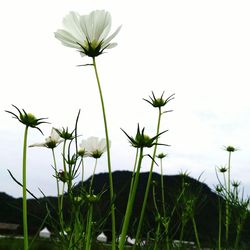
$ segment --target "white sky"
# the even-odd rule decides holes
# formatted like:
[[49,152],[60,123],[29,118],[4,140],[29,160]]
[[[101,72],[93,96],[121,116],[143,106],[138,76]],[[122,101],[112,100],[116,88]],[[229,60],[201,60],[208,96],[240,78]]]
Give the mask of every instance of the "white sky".
[[[150,96],[152,89],[158,97],[165,90],[165,97],[175,92],[175,98],[168,107],[175,111],[163,117],[161,130],[170,129],[159,141],[172,145],[167,148],[160,147],[160,151],[168,153],[168,158],[164,159],[164,174],[177,174],[181,171],[188,171],[192,177],[197,178],[202,173],[202,179],[211,187],[217,184],[214,167],[227,164],[227,153],[222,150],[223,146],[232,145],[240,149],[232,155],[232,179],[240,181],[245,187],[245,193],[250,194],[249,172],[250,156],[250,100],[249,96],[250,36],[249,30],[250,20],[250,1],[197,1],[128,1],[106,0],[72,1],[60,0],[34,1],[30,0],[16,1],[0,1],[0,27],[2,35],[0,50],[1,83],[0,114],[0,160],[0,190],[16,197],[21,197],[21,188],[14,183],[6,170],[10,169],[17,179],[21,180],[22,143],[24,127],[3,110],[13,110],[11,103],[39,117],[48,117],[52,124],[40,126],[46,137],[50,134],[51,126],[73,128],[78,109],[82,110],[78,129],[83,138],[94,136],[104,137],[102,114],[93,67],[75,67],[79,64],[90,63],[92,58],[83,58],[73,49],[65,47],[54,37],[54,32],[62,26],[62,19],[71,10],[84,14],[96,9],[105,9],[111,13],[113,22],[112,32],[122,23],[122,29],[114,40],[118,46],[97,58],[97,62],[106,106],[110,137],[112,142],[111,153],[113,170],[132,170],[135,151],[128,143],[120,128],[124,128],[131,136],[136,133],[137,123],[144,127],[149,135],[155,135],[157,111],[141,99]],[[29,190],[40,197],[39,187],[48,195],[56,195],[56,185],[53,176],[51,151],[43,148],[30,148],[28,152],[27,174]],[[44,137],[36,130],[30,130],[28,143],[44,142]],[[97,167],[97,173],[107,171],[105,156]],[[86,165],[87,176],[91,175],[93,168],[93,161],[88,161]],[[141,171],[148,171],[150,163],[145,160]],[[60,157],[60,148],[58,148],[58,157]]]

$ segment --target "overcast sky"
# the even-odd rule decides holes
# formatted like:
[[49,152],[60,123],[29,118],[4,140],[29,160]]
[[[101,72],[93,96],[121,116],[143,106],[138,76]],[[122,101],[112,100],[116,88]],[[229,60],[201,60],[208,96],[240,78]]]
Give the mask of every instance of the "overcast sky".
[[[21,189],[10,177],[6,169],[11,171],[17,179],[21,180],[22,143],[24,127],[3,110],[13,110],[11,103],[39,117],[48,117],[51,124],[39,126],[45,134],[45,138],[36,130],[30,130],[28,144],[42,142],[50,133],[52,126],[73,128],[77,111],[81,109],[78,131],[84,139],[90,136],[105,137],[100,102],[93,67],[75,67],[77,65],[91,62],[91,58],[82,58],[75,49],[64,47],[54,36],[54,32],[62,26],[62,19],[70,11],[76,11],[82,14],[87,14],[93,10],[104,9],[112,14],[112,32],[122,23],[122,29],[114,40],[119,46],[96,58],[105,101],[111,142],[111,156],[113,170],[132,170],[135,152],[120,129],[123,128],[129,135],[135,135],[138,122],[145,129],[146,133],[153,136],[156,130],[157,111],[142,99],[148,97],[153,90],[156,96],[160,96],[165,90],[165,97],[175,93],[175,98],[167,108],[175,111],[163,116],[161,130],[170,130],[160,138],[160,142],[170,144],[170,147],[160,147],[159,152],[167,153],[168,157],[164,159],[164,174],[174,175],[186,170],[193,178],[198,178],[202,173],[202,180],[212,188],[217,184],[215,166],[225,166],[228,156],[223,146],[231,145],[240,149],[232,155],[232,179],[241,182],[245,188],[245,193],[250,194],[249,172],[250,162],[250,100],[249,96],[250,38],[249,28],[250,22],[250,1],[192,1],[132,1],[100,0],[78,1],[72,0],[34,1],[30,0],[16,1],[9,0],[0,2],[0,27],[1,31],[0,62],[1,69],[0,128],[0,191],[16,197],[21,197]],[[29,148],[27,163],[27,186],[35,195],[41,196],[38,187],[48,195],[56,195],[56,184],[53,175],[51,151],[44,148]],[[97,173],[107,171],[106,154],[97,166]],[[94,162],[90,159],[86,164],[86,177],[91,175]],[[150,166],[149,161],[145,160],[141,171],[148,171]],[[61,147],[57,147],[57,154],[59,160]],[[159,173],[159,167],[154,169]]]

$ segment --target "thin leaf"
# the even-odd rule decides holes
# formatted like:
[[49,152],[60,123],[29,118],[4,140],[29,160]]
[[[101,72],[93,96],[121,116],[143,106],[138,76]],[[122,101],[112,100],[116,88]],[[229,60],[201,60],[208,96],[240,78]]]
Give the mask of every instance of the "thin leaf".
[[[7,169],[7,170],[9,173],[11,177],[16,183],[22,187],[24,186],[13,176],[13,175],[10,170]],[[32,194],[26,187],[26,191],[39,203],[40,203],[38,198],[34,196],[36,195]]]

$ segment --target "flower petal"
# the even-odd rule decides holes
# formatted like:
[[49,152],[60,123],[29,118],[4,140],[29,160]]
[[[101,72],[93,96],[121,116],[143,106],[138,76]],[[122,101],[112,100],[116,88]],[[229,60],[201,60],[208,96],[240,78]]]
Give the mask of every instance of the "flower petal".
[[54,33],[56,38],[62,42],[62,44],[68,47],[76,48],[78,49],[82,49],[80,45],[77,42],[76,38],[74,37],[68,32],[64,30],[56,30],[58,31]]
[[98,138],[96,137],[90,137],[89,139],[88,137],[89,144],[89,148],[91,152],[92,152],[98,149]]
[[91,21],[89,15],[84,15],[80,17],[80,22],[81,28],[85,36],[87,41],[92,41],[92,30]]
[[112,48],[116,46],[116,43],[109,44],[111,40],[115,37],[120,30],[121,26],[111,35],[108,38],[111,28],[111,17],[110,13],[104,10],[96,10],[87,15],[80,15],[76,12],[70,12],[63,20],[64,29],[60,29],[55,33],[55,37],[62,42],[62,44],[68,47],[77,48],[82,56],[88,55],[86,56],[94,57],[102,54],[103,50],[107,48]]
[[105,48],[108,44],[119,32],[122,26],[119,26],[115,32],[106,39],[103,41],[102,47]]
[[109,33],[111,28],[111,17],[110,13],[103,10],[98,10],[100,11],[96,11],[93,13],[94,17],[93,30],[94,28],[94,39],[101,42],[101,41],[105,39]]
[[81,28],[80,21],[80,15],[76,12],[71,11],[63,20],[63,24],[67,31],[72,34],[72,36],[76,38],[79,41],[84,41],[85,39],[84,33],[83,32]]
[[52,128],[50,137],[54,140],[57,141],[59,141],[60,137],[60,136],[57,132],[55,128]]
[[98,147],[100,151],[105,152],[107,148],[106,145],[106,139],[101,139],[99,143]]
[[117,45],[117,43],[111,43],[109,44],[104,48],[109,49],[116,47]]
[[36,144],[29,145],[29,147],[46,147],[46,143],[34,143]]

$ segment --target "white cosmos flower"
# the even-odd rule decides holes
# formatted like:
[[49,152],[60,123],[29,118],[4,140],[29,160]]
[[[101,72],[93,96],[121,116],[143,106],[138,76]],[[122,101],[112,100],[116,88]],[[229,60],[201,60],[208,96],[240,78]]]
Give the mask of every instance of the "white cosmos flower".
[[54,148],[58,145],[64,140],[60,138],[60,136],[55,129],[56,128],[52,128],[51,133],[49,137],[44,140],[46,141],[42,143],[38,143],[30,145],[29,147],[45,147],[53,149]]
[[120,25],[115,32],[108,37],[111,27],[111,17],[110,13],[104,10],[96,10],[87,15],[80,15],[76,12],[71,12],[66,16],[64,17],[63,22],[64,29],[59,29],[54,33],[56,38],[62,42],[62,44],[68,47],[75,48],[79,50],[83,56],[86,55],[90,57],[95,57],[103,53],[104,49],[109,49],[114,47],[118,44],[109,42],[117,35],[121,27]]
[[[107,150],[106,139],[100,139],[97,137],[89,137],[88,139],[84,140],[80,143],[80,150],[85,150],[85,154],[91,157],[96,158],[100,158],[105,151]],[[109,145],[111,145],[111,143],[109,140]]]

